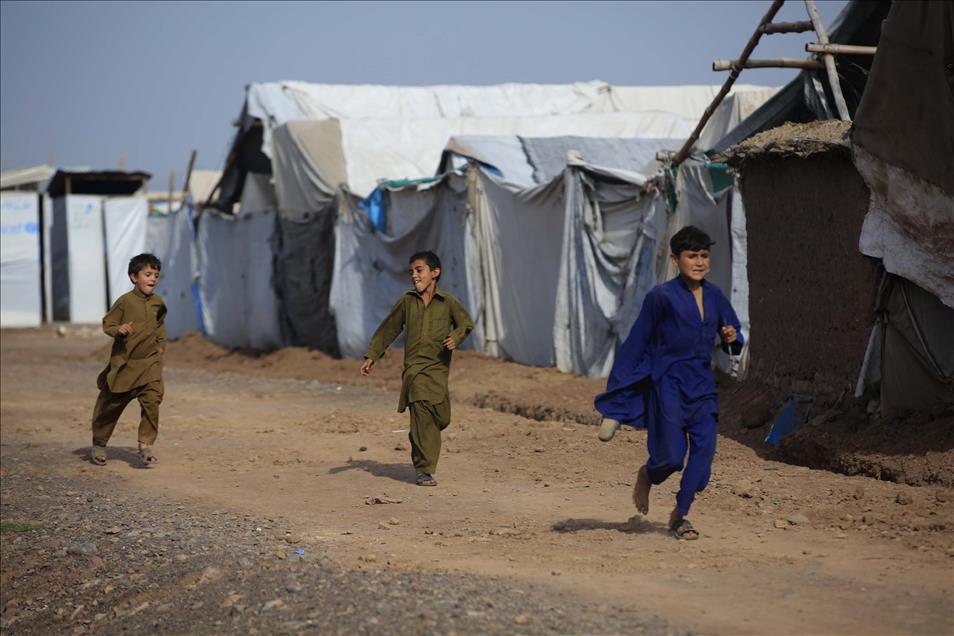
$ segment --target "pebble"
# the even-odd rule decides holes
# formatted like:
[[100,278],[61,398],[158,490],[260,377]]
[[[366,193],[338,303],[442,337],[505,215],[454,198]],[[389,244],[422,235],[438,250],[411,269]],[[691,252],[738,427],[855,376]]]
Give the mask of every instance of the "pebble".
[[895,500],[897,504],[902,505],[907,505],[911,504],[913,500],[912,500],[911,496],[904,492],[899,492],[897,495]]
[[108,528],[103,532],[106,534],[113,535],[117,534],[121,532],[121,527],[120,529],[117,525],[112,527]]
[[525,625],[530,622],[530,618],[525,614],[519,614],[514,618],[514,622],[519,625]]
[[265,603],[262,608],[262,611],[269,611],[273,609],[281,609],[285,607],[285,603],[280,599],[275,599]]
[[788,522],[784,520],[779,519],[774,521],[774,527],[778,529],[783,529],[788,528],[789,524]]
[[400,520],[396,517],[392,517],[388,520],[388,524],[393,525],[398,525],[400,524]]
[[89,556],[96,554],[98,549],[95,543],[89,542],[79,542],[71,545],[65,550],[69,554]]
[[302,591],[303,587],[296,582],[288,582],[285,587],[286,591],[290,593],[297,593]]
[[790,525],[808,525],[810,522],[809,518],[803,514],[799,513],[789,515],[786,519]]

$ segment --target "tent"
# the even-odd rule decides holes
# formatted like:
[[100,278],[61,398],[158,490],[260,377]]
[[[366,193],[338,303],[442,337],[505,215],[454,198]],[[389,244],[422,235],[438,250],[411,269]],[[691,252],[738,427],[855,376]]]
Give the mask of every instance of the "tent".
[[140,193],[150,176],[142,172],[74,170],[58,170],[49,182],[47,193],[52,200],[49,251],[50,255],[52,319],[74,322],[98,323],[113,301],[130,288],[126,272],[129,258],[142,251],[143,240],[149,207],[146,197]]
[[[567,85],[507,84],[491,86],[435,86],[419,87],[334,85],[287,82],[250,84],[238,123],[238,129],[213,206],[229,213],[242,194],[246,174],[273,174],[275,128],[294,121],[353,120],[386,120],[403,122],[401,142],[409,146],[399,156],[404,159],[411,157],[415,170],[409,171],[397,160],[371,178],[372,185],[377,178],[426,176],[417,172],[423,168],[432,175],[435,165],[412,160],[421,155],[413,148],[432,153],[444,147],[448,137],[454,134],[534,135],[538,136],[576,134],[600,136],[628,136],[562,128],[548,131],[521,129],[519,120],[528,121],[532,118],[659,111],[672,118],[696,122],[719,88],[714,86],[617,87],[597,81]],[[766,101],[777,89],[738,85],[731,95],[750,93],[756,97],[738,100],[731,96],[713,119],[714,138],[725,133],[717,127]],[[376,132],[385,146],[391,147],[392,124],[381,123]],[[419,140],[407,122],[433,122],[416,128],[427,136]],[[492,127],[465,123],[483,119],[496,120]],[[336,131],[328,129],[325,141],[335,146]],[[358,166],[364,157],[352,155]],[[436,120],[448,120],[435,129]],[[361,135],[361,128],[346,136]]]
[[[467,138],[470,150],[484,149],[481,162],[472,161],[465,170],[454,170],[435,180],[385,182],[378,188],[386,192],[387,231],[376,231],[367,215],[353,205],[339,215],[330,305],[337,322],[340,354],[354,357],[362,355],[372,332],[399,293],[406,289],[406,256],[417,249],[432,248],[443,258],[442,285],[460,298],[477,322],[469,344],[479,351],[532,365],[550,366],[595,376],[607,374],[616,348],[628,332],[645,292],[655,283],[657,239],[667,220],[662,194],[641,174],[617,167],[652,163],[659,140],[562,138],[547,139]],[[517,167],[523,183],[493,165],[507,165],[485,151],[490,148],[515,148],[515,143],[527,149],[527,165]],[[460,149],[463,142],[456,138],[448,147]]]
[[859,251],[882,262],[885,274],[877,292],[875,321],[855,395],[878,395],[882,412],[888,415],[905,410],[927,408],[936,403],[954,404],[954,340],[951,336],[954,319],[954,102],[952,98],[954,47],[954,9],[950,3],[913,1],[893,4],[884,25],[868,83],[854,122],[852,137],[854,163],[870,190],[870,201],[859,238]]
[[30,192],[1,192],[0,197],[0,324],[4,327],[17,327],[38,326],[42,321],[42,265],[40,230],[40,210],[41,198]]

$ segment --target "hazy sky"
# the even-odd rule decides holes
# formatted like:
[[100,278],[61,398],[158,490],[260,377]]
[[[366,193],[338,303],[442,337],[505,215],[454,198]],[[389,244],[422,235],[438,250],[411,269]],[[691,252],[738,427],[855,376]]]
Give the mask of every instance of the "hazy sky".
[[[721,84],[726,74],[711,72],[712,60],[736,58],[770,3],[761,0],[749,2],[488,2],[300,3],[0,2],[0,158],[3,170],[42,163],[52,156],[55,165],[113,169],[124,154],[126,169],[142,169],[154,173],[154,188],[165,188],[169,169],[176,169],[180,182],[191,148],[199,149],[197,168],[221,168],[233,133],[231,122],[240,112],[246,83],[295,79],[323,83],[452,84],[489,84],[505,82],[565,83],[598,79],[621,85]],[[753,57],[802,57],[812,34],[764,36]],[[796,74],[792,69],[754,69],[743,72],[740,82],[781,86]],[[776,20],[806,20],[803,1],[786,2]],[[818,2],[825,24],[830,24],[846,2]]]

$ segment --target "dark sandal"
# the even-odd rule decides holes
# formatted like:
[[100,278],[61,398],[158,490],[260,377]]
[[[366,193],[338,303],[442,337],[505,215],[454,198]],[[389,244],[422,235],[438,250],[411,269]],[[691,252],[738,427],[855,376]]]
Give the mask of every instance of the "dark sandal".
[[94,445],[91,450],[90,458],[92,463],[101,466],[106,465],[107,461],[107,453],[106,448],[102,446],[98,446]]
[[690,522],[686,519],[680,519],[672,524],[670,527],[670,534],[678,540],[697,540],[699,537],[699,532],[695,530]]
[[143,466],[151,466],[157,462],[157,458],[153,453],[150,447],[141,447],[139,450],[139,455],[141,459]]
[[437,486],[437,482],[431,475],[427,474],[419,474],[415,481],[416,485],[421,486]]

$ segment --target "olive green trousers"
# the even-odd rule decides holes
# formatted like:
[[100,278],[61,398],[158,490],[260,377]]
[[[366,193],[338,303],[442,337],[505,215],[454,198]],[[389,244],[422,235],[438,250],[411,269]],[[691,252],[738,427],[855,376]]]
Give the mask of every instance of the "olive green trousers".
[[138,443],[143,446],[151,446],[156,441],[159,421],[159,406],[163,398],[164,388],[162,378],[123,393],[112,393],[107,387],[101,388],[95,404],[92,419],[93,444],[97,446],[106,446],[123,411],[132,400],[138,400],[141,412],[138,434]]
[[416,401],[409,404],[410,412],[410,426],[409,439],[411,446],[411,454],[412,462],[417,474],[435,475],[441,449],[441,432],[450,424],[451,412],[450,400],[448,399],[438,405],[425,401]]

